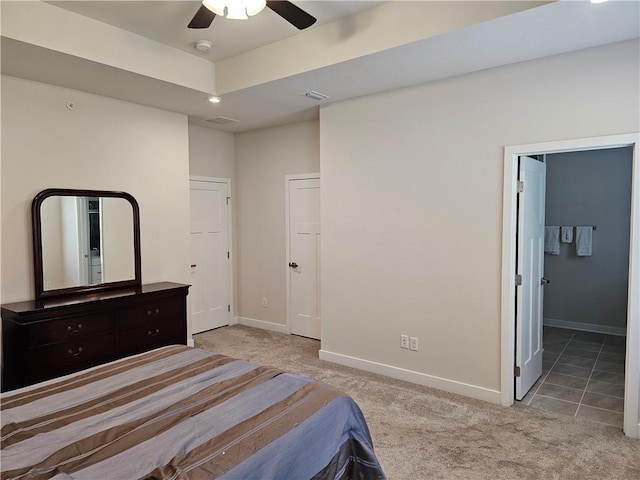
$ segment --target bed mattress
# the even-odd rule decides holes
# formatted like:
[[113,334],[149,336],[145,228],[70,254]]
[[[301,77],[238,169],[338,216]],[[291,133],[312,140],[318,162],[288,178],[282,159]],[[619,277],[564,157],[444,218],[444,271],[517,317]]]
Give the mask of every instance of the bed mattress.
[[2,395],[0,405],[2,430],[1,479],[36,478],[79,479],[184,479],[188,478],[259,479],[384,479],[384,474],[375,456],[369,431],[361,411],[351,398],[338,390],[313,379],[198,349],[175,344]]

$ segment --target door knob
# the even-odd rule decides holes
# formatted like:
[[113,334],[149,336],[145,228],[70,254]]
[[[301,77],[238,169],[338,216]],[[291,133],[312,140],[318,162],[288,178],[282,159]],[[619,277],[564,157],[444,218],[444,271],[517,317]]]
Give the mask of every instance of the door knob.
[[291,268],[297,268],[298,266],[299,265],[295,262],[290,262],[289,265]]
[[545,285],[551,282],[547,279],[543,277],[541,279],[541,285]]

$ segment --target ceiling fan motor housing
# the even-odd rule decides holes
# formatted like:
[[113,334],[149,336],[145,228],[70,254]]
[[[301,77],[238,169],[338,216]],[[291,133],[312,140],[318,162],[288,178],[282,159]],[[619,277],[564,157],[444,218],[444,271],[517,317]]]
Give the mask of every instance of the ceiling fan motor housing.
[[231,0],[203,0],[199,9],[189,24],[187,28],[198,29],[205,29],[209,27],[216,15],[225,16],[225,10],[227,18],[244,19],[259,12],[266,6],[278,15],[298,29],[301,30],[308,28],[316,22],[316,18],[306,12],[289,1],[278,1],[274,0],[270,1],[258,0],[232,0],[237,3],[231,3]]

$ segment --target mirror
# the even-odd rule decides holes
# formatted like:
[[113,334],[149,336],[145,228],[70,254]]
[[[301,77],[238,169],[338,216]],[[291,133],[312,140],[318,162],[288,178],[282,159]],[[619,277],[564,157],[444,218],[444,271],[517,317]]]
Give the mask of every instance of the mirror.
[[118,287],[141,285],[139,225],[139,208],[135,199],[129,194],[122,192],[58,189],[48,189],[39,193],[34,199],[32,205],[36,299],[66,294],[89,292]]

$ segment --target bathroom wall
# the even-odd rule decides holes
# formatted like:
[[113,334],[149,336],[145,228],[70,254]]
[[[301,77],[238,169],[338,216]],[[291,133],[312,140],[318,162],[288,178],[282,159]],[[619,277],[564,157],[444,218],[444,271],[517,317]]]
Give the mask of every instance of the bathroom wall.
[[581,257],[576,256],[575,241],[571,244],[561,243],[560,256],[545,255],[545,277],[551,281],[545,288],[544,307],[545,324],[623,335],[626,329],[631,195],[632,149],[624,148],[547,155],[546,225],[594,225],[598,228],[593,233],[593,256]]

